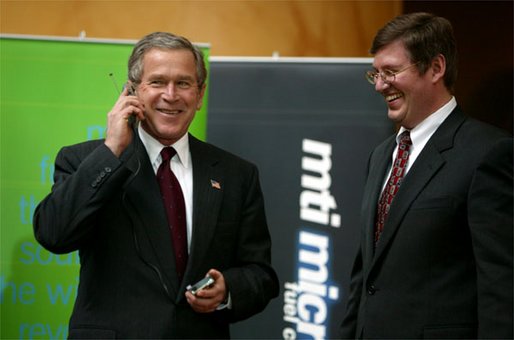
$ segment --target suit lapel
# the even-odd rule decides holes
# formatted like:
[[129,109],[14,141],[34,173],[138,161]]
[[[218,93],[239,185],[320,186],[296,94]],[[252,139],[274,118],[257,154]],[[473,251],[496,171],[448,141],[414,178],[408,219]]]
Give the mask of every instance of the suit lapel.
[[457,130],[464,120],[463,116],[457,107],[436,131],[430,139],[403,180],[402,186],[395,197],[390,208],[389,216],[384,226],[384,230],[377,246],[373,262],[375,264],[389,244],[391,243],[403,220],[405,215],[414,201],[435,175],[445,164],[445,160],[442,154],[445,150],[453,147],[453,140]]
[[392,136],[377,148],[371,157],[369,165],[368,181],[365,188],[363,206],[363,215],[365,218],[363,225],[366,227],[365,236],[366,253],[363,260],[369,265],[374,255],[374,242],[375,220],[378,200],[381,193],[384,179],[389,166],[391,162],[391,155],[395,146],[395,136]]
[[[204,143],[191,136],[190,137],[190,148],[193,165],[193,221],[191,247],[190,254],[183,284],[181,290],[196,277],[201,276],[207,273],[199,273],[195,272],[195,268],[199,268],[206,257],[214,255],[208,253],[209,245],[215,234],[215,229],[219,211],[221,205],[225,183],[223,175],[220,170],[219,159],[207,150]],[[218,189],[216,183],[220,184]]]
[[[124,186],[125,192],[124,204],[136,230],[136,236],[148,238],[151,249],[139,249],[140,255],[153,267],[155,266],[167,287],[168,295],[177,303],[182,299],[186,286],[205,273],[198,273],[194,271],[204,262],[206,257],[211,256],[208,252],[209,245],[215,234],[216,223],[221,204],[225,181],[223,175],[220,171],[219,160],[204,143],[191,136],[189,141],[193,167],[193,231],[188,262],[183,282],[179,283],[176,273],[174,256],[165,211],[163,207],[158,185],[151,165],[144,147],[138,137],[121,157],[134,174]],[[211,181],[220,185],[219,190]],[[152,258],[157,258],[157,263],[153,263]]]
[[374,261],[379,257],[387,246],[392,240],[403,220],[404,216],[409,209],[412,203],[434,175],[444,165],[444,160],[441,156],[436,148],[427,144],[422,153],[403,180],[402,186],[396,195],[391,205],[388,217],[385,223],[383,232],[377,245]]
[[[166,215],[162,202],[158,184],[153,170],[144,146],[138,138],[134,138],[135,140],[123,155],[122,159],[134,174],[124,185],[124,205],[128,214],[132,220],[137,251],[144,262],[158,272],[161,280],[171,298],[177,295],[178,287],[178,278],[176,274],[174,254],[171,243],[171,238]],[[144,246],[149,243],[150,247]]]

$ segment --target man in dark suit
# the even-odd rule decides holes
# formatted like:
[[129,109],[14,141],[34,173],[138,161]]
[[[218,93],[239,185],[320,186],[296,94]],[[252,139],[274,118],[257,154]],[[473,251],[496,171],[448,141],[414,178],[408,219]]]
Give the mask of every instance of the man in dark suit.
[[[78,293],[69,327],[69,338],[230,338],[229,323],[245,319],[263,310],[271,299],[278,295],[278,280],[271,266],[271,242],[265,216],[263,199],[255,166],[216,147],[198,140],[188,133],[189,126],[201,104],[205,89],[206,72],[202,52],[185,38],[166,33],[157,32],[148,35],[137,43],[129,60],[129,81],[107,117],[107,131],[105,140],[91,141],[63,148],[56,157],[54,184],[51,192],[38,206],[33,220],[36,239],[47,249],[58,254],[79,250],[81,265]],[[171,202],[163,203],[167,188],[175,185],[167,181],[162,189],[156,176],[165,171],[178,180],[179,194]],[[185,289],[208,274],[214,279],[214,283],[194,294]],[[176,153],[168,162],[160,150],[171,145]],[[182,245],[186,252],[175,253]]]
[[374,70],[367,73],[368,80],[385,99],[389,118],[399,126],[399,131],[376,148],[370,156],[361,213],[361,240],[352,275],[347,312],[341,326],[342,338],[509,338],[513,336],[513,142],[509,135],[497,129],[464,116],[452,94],[457,72],[456,48],[451,25],[446,19],[425,13],[413,13],[396,17],[377,33],[371,48]]

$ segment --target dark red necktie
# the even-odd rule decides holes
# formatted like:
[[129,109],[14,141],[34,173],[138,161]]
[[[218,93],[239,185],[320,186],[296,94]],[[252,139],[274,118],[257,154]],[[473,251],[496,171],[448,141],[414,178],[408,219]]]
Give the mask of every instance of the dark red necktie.
[[394,197],[400,188],[405,171],[407,162],[409,157],[409,151],[412,144],[409,131],[405,131],[400,135],[397,155],[393,163],[393,167],[389,178],[381,195],[378,203],[376,224],[375,233],[375,244],[377,243],[383,230],[389,211],[390,207]]
[[176,177],[171,170],[170,165],[170,160],[177,152],[171,147],[164,147],[161,151],[162,162],[157,171],[157,178],[159,183],[162,196],[167,215],[169,227],[171,231],[172,243],[175,254],[177,273],[181,281],[187,264],[188,255],[187,240],[186,221],[185,204],[183,194],[179,183]]

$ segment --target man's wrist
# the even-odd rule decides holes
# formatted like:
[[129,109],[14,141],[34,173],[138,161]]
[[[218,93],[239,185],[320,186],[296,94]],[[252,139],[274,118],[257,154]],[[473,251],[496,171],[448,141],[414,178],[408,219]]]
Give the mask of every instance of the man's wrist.
[[226,308],[231,309],[232,307],[232,302],[230,292],[227,294],[227,298],[221,303],[220,304],[216,309],[217,310],[222,310]]

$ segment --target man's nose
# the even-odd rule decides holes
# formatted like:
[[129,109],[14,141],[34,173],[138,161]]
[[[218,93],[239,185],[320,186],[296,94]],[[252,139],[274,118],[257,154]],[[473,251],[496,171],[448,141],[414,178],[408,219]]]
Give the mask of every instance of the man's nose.
[[170,82],[170,83],[166,85],[164,89],[162,94],[166,100],[175,100],[179,97],[178,96],[177,88],[174,83]]
[[390,86],[390,84],[389,82],[385,82],[382,78],[383,77],[379,77],[381,76],[377,77],[375,84],[375,91],[380,92],[381,92],[386,89]]

